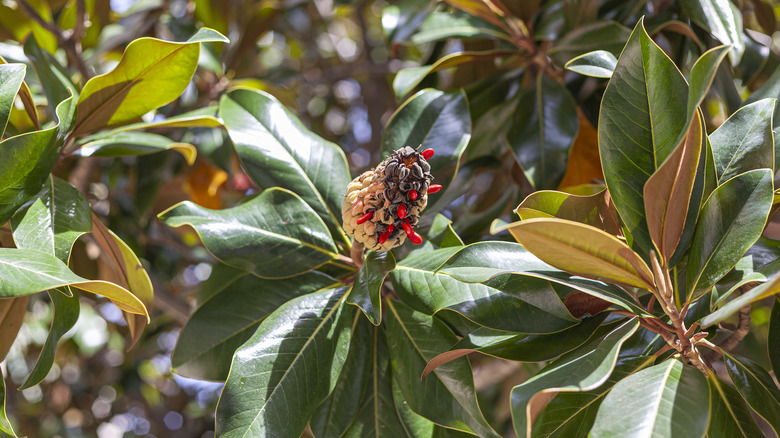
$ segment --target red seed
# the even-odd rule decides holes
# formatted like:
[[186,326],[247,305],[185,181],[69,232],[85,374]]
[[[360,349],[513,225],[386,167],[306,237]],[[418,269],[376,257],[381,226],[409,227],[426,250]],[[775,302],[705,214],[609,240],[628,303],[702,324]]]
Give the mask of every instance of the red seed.
[[429,160],[434,154],[434,150],[430,148],[429,148],[425,150],[420,154],[427,160]]
[[373,217],[374,212],[373,211],[369,211],[361,216],[357,221],[357,224],[361,224],[364,223]]
[[386,230],[386,231],[381,234],[378,240],[379,244],[384,244],[387,240],[392,232],[394,228],[394,224],[390,224]]
[[442,190],[443,186],[439,184],[432,184],[434,185],[430,185],[427,191],[428,194],[432,194]]
[[422,243],[422,237],[418,234],[415,232],[413,230],[411,234],[408,234],[408,238],[415,244],[418,245]]
[[408,220],[404,220],[402,223],[403,228],[405,233],[409,236],[414,233],[414,231]]
[[405,205],[404,204],[400,204],[397,210],[397,214],[400,219],[404,219],[406,217],[407,213],[407,209]]
[[417,191],[413,190],[412,189],[409,193],[409,197],[411,200],[415,200],[418,198],[418,194]]

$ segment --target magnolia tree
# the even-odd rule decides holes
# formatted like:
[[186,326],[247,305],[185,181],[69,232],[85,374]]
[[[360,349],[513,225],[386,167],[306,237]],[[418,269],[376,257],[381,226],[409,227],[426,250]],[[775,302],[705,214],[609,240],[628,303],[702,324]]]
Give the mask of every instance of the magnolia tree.
[[[113,71],[87,80],[80,91],[32,37],[23,46],[50,104],[50,121],[42,124],[25,82],[24,64],[0,64],[0,121],[4,127],[17,94],[35,128],[11,134],[0,145],[11,159],[0,162],[0,222],[10,221],[11,242],[0,250],[0,321],[16,334],[30,294],[46,291],[56,312],[46,344],[23,388],[39,384],[51,368],[58,339],[76,322],[80,291],[105,296],[124,312],[133,341],[141,338],[153,298],[150,278],[134,251],[98,219],[77,187],[51,174],[61,156],[134,156],[171,148],[193,161],[194,146],[142,130],[196,126],[222,128],[254,188],[231,207],[217,209],[196,200],[174,204],[157,216],[169,229],[192,229],[215,260],[213,270],[198,292],[198,304],[181,330],[170,360],[175,373],[196,379],[225,382],[215,413],[216,436],[332,437],[535,436],[762,436],[780,432],[780,391],[772,374],[780,367],[780,322],[780,245],[764,234],[776,209],[773,121],[780,74],[754,27],[773,33],[772,8],[757,0],[752,16],[726,1],[684,1],[679,4],[597,5],[591,2],[512,6],[496,1],[446,1],[443,5],[403,4],[386,8],[388,40],[412,58],[417,47],[433,47],[426,65],[399,70],[392,85],[402,103],[384,127],[378,159],[370,169],[352,174],[342,148],[311,131],[271,93],[241,86],[221,94],[217,109],[183,114],[155,122],[130,123],[178,97],[195,71],[202,42],[229,42],[219,33],[204,27],[183,43],[144,38],[132,42]],[[88,232],[121,273],[114,281],[94,280],[75,274],[68,255],[77,237]],[[474,383],[502,363],[519,364],[487,385]],[[764,322],[751,334],[751,312],[763,308]],[[15,435],[0,405],[0,433]],[[502,396],[497,381],[511,382]],[[740,345],[748,335],[753,347]]]

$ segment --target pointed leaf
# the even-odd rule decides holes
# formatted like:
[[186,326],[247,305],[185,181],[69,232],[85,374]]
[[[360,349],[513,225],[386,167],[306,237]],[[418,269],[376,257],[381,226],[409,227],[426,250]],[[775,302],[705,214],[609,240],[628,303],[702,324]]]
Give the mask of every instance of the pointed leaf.
[[586,317],[580,324],[556,333],[536,335],[517,334],[494,330],[482,327],[470,333],[447,351],[438,355],[429,361],[423,373],[423,377],[439,366],[473,352],[477,352],[504,359],[525,362],[540,362],[553,359],[582,345],[594,334],[606,317],[607,313],[594,317]]
[[705,293],[721,278],[729,272],[742,256],[757,240],[761,235],[771,207],[773,194],[772,171],[768,169],[758,169],[741,174],[720,185],[710,196],[702,207],[694,235],[687,267],[687,290],[689,299],[695,299]]
[[421,150],[433,148],[436,155],[430,160],[431,172],[435,177],[437,182],[447,187],[458,170],[461,163],[461,158],[470,140],[472,127],[466,95],[462,90],[446,92],[438,90],[426,89],[415,94],[395,111],[383,133],[381,145],[381,155],[385,156],[402,147],[409,146],[416,148],[421,145]]
[[53,308],[53,314],[51,328],[37,360],[24,383],[21,385],[20,389],[26,389],[34,386],[42,382],[49,373],[54,362],[56,349],[58,342],[76,323],[78,319],[80,311],[79,299],[77,294],[72,294],[69,296],[62,292],[57,290],[50,290],[48,294],[52,302]]
[[146,113],[176,99],[188,85],[197,67],[201,42],[210,41],[225,41],[224,37],[213,31],[206,35],[201,28],[195,40],[182,43],[164,41],[153,38],[142,38],[135,40],[128,45],[118,65],[111,72],[92,78],[85,84],[78,101],[78,116],[74,130],[74,135],[83,135],[108,127],[132,121]]
[[73,273],[62,261],[51,255],[39,251],[22,249],[0,248],[0,297],[9,297],[29,295],[35,293],[68,285],[92,293],[104,296],[112,301],[121,309],[131,313],[135,313],[148,316],[148,312],[143,304],[137,297],[127,290],[115,284],[97,280],[88,280]]
[[218,404],[216,414],[216,435],[223,437],[269,436],[298,438],[305,428],[309,418],[334,387],[347,355],[353,314],[352,307],[343,305],[347,287],[338,287],[332,289],[299,297],[286,303],[260,324],[253,336],[236,352],[230,372]]
[[649,233],[666,267],[672,256],[683,233],[701,153],[702,137],[702,124],[697,111],[687,135],[683,141],[648,180],[643,189],[646,215]]
[[489,284],[468,283],[462,282],[448,275],[435,272],[438,267],[457,251],[459,247],[452,247],[406,257],[390,274],[395,291],[404,302],[419,311],[432,315],[444,309],[448,309],[459,313],[475,323],[495,329],[527,333],[550,333],[559,331],[571,326],[576,322],[568,313],[549,282],[531,277],[514,279],[500,278]]
[[598,50],[575,57],[565,64],[566,69],[588,76],[600,78],[609,78],[611,77],[617,63],[617,59],[612,53],[602,50]]
[[249,271],[262,278],[281,278],[294,276],[311,270],[337,257],[336,248],[325,225],[315,212],[296,194],[283,189],[273,188],[264,191],[258,196],[238,206],[222,210],[213,210],[200,207],[188,201],[179,204],[160,214],[159,218],[171,227],[190,225],[196,230],[207,249],[224,263]]
[[455,342],[457,338],[441,321],[413,310],[400,302],[389,300],[387,318],[388,330],[387,335],[393,342],[389,345],[394,375],[409,406],[414,412],[436,423],[462,431],[474,433],[482,437],[499,437],[489,425],[481,412],[473,385],[472,370],[466,358],[460,358],[439,367],[421,381],[420,376],[425,366],[436,354]]
[[368,345],[369,353],[368,364],[369,383],[359,411],[349,428],[342,436],[346,438],[405,438],[409,436],[399,416],[393,396],[392,371],[384,326],[370,328],[372,339]]
[[34,201],[18,211],[13,217],[11,221],[14,239],[17,248],[41,251],[55,256],[63,262],[68,262],[71,249],[75,241],[83,234],[92,231],[92,217],[91,208],[85,197],[74,187],[67,182],[50,174],[42,190],[35,196]]
[[696,61],[691,69],[689,80],[690,86],[688,93],[688,115],[691,117],[708,92],[717,72],[719,66],[722,60],[728,52],[729,46],[723,45],[711,49],[707,51]]
[[442,214],[436,214],[432,224],[426,235],[428,241],[441,248],[445,248],[464,245],[463,241],[453,228],[451,220]]
[[739,394],[735,389],[719,379],[714,373],[710,373],[708,380],[710,387],[711,419],[707,434],[711,438],[726,438],[738,436],[749,437],[758,437],[763,435],[753,419],[749,410]]
[[765,168],[774,169],[774,143],[772,129],[772,116],[776,99],[763,99],[740,108],[733,114],[715,131],[709,136],[711,143],[719,185],[744,172],[756,169]]
[[646,33],[640,19],[619,59],[603,97],[598,126],[600,151],[605,180],[615,206],[627,228],[637,243],[647,252],[653,247],[647,228],[644,210],[643,191],[645,183],[677,145],[685,133],[687,116],[687,102],[688,88],[683,77],[674,64]]
[[576,103],[565,86],[540,74],[535,85],[522,91],[515,115],[514,124],[507,134],[507,140],[514,151],[516,159],[523,169],[529,180],[537,190],[557,188],[565,173],[569,152],[579,129],[579,122]]
[[[636,305],[624,290],[617,286],[574,276],[554,268],[541,260],[517,243],[505,242],[479,242],[465,247],[450,257],[435,273],[447,274],[460,281],[471,283],[482,283],[506,274],[514,274],[518,276],[545,280],[573,288],[610,302],[639,315],[648,315],[644,309]],[[548,298],[535,292],[533,288],[520,288],[516,290],[507,292],[522,299],[553,312],[560,301],[550,300],[548,305],[543,304]],[[556,307],[549,307],[552,302]],[[530,293],[523,293],[526,289]]]
[[507,228],[517,241],[542,260],[562,270],[581,276],[650,290],[654,289],[651,270],[641,258],[619,239],[596,228],[575,222],[556,218],[538,218],[512,224]]
[[395,258],[391,252],[387,251],[378,252],[368,251],[365,256],[364,262],[354,281],[352,288],[347,299],[348,303],[358,306],[372,324],[377,325],[381,323],[382,314],[381,297],[381,288],[387,274],[393,270],[396,266]]
[[557,65],[564,65],[577,56],[596,50],[606,50],[615,55],[619,55],[631,33],[627,27],[613,20],[599,20],[577,26],[563,36],[550,38],[556,43],[547,51]]
[[511,393],[512,415],[514,428],[518,437],[529,437],[533,424],[531,414],[533,405],[543,399],[544,395],[562,392],[575,392],[590,391],[602,385],[613,371],[621,345],[636,331],[639,326],[637,319],[631,319],[621,324],[611,332],[582,346],[551,363],[537,374],[523,383],[513,388]]
[[578,393],[572,392],[563,392],[556,395],[539,414],[533,425],[532,436],[549,438],[556,437],[570,437],[577,436],[585,431],[590,430],[596,417],[599,408],[605,396],[619,381],[651,364],[653,357],[638,357],[627,360],[616,366],[612,373],[605,383],[593,390]]
[[368,389],[368,385],[372,376],[373,342],[374,327],[359,312],[355,312],[352,324],[352,335],[348,354],[333,392],[324,400],[313,415],[309,423],[311,430],[316,437],[339,437],[347,430],[361,407],[361,398]]
[[705,328],[722,321],[737,312],[746,305],[771,296],[780,293],[780,275],[776,275],[774,278],[751,289],[747,292],[722,305],[719,309],[713,312],[701,319],[701,327]]
[[20,296],[22,297],[0,298],[0,330],[0,358],[0,362],[4,361],[6,356],[14,342],[21,327],[25,316],[28,302],[28,296]]
[[776,433],[780,433],[780,391],[771,376],[759,365],[743,357],[737,357],[725,352],[723,359],[729,374],[738,392],[753,410],[769,423]]
[[25,76],[26,68],[25,64],[0,64],[0,136],[5,130],[9,116],[16,96],[20,88]]
[[405,68],[398,71],[393,81],[393,88],[398,99],[402,99],[423,81],[426,76],[440,70],[452,68],[463,64],[486,61],[491,61],[497,58],[505,57],[518,54],[517,50],[493,50],[491,51],[458,52],[449,54],[440,58],[434,64],[419,67]]
[[596,227],[614,235],[620,232],[620,226],[614,211],[607,203],[607,190],[602,190],[595,194],[587,196],[581,196],[563,192],[542,190],[532,193],[516,208],[515,213],[519,215],[522,220],[537,218],[548,218],[555,217],[583,223]]
[[[154,290],[149,276],[139,259],[128,245],[114,233],[103,225],[93,213],[92,219],[93,231],[93,238],[102,251],[107,255],[118,276],[117,283],[130,291],[143,302],[148,310],[152,308],[154,301]],[[131,336],[130,349],[139,340],[144,328],[148,321],[137,315],[125,314]]]
[[323,139],[310,131],[274,97],[264,92],[238,89],[223,96],[220,101],[220,114],[243,165],[252,179],[263,188],[278,186],[295,192],[312,208],[327,225],[335,239],[347,240],[341,226],[340,214],[344,191],[349,181],[349,171],[343,151],[336,145]]
[[594,437],[632,436],[701,437],[706,433],[709,417],[709,388],[704,375],[696,368],[684,365],[676,359],[670,359],[665,362],[638,372],[619,382],[605,398],[600,408],[590,435]]
[[681,4],[683,9],[692,21],[707,30],[722,43],[731,45],[729,52],[732,65],[736,65],[740,60],[745,49],[745,45],[743,41],[742,16],[738,9],[728,0],[683,0]]
[[[20,87],[18,95],[31,122],[32,122],[36,129],[40,129],[40,122],[37,109],[33,100],[32,94],[27,83],[23,80]],[[0,57],[0,65],[9,63],[1,56]],[[7,126],[6,124],[3,129]]]
[[[263,320],[283,304],[291,299],[332,288],[338,285],[337,280],[318,272],[312,272],[281,280],[261,279],[247,272],[229,268],[225,268],[231,275],[219,277],[219,288],[201,303],[181,330],[171,357],[171,363],[176,373],[189,377],[206,380],[222,381],[227,378],[233,354],[243,343],[249,339]],[[211,276],[219,274],[215,269]]]
[[192,144],[173,141],[167,137],[161,135],[144,132],[120,132],[104,137],[99,137],[81,146],[76,154],[82,156],[116,157],[145,155],[171,149],[180,153],[186,160],[189,165],[193,164],[197,155],[197,150]]

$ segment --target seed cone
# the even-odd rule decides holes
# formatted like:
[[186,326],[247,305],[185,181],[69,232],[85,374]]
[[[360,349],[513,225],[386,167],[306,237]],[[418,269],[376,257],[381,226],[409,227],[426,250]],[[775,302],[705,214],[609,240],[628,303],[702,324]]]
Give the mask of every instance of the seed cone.
[[345,199],[342,206],[343,229],[357,241],[363,243],[366,248],[376,251],[387,251],[404,243],[408,233],[411,241],[419,244],[421,239],[412,228],[417,224],[421,213],[427,204],[427,192],[433,177],[430,173],[430,166],[425,157],[433,156],[433,149],[428,149],[421,153],[411,147],[407,146],[396,151],[375,168],[365,172],[356,178],[348,185]]

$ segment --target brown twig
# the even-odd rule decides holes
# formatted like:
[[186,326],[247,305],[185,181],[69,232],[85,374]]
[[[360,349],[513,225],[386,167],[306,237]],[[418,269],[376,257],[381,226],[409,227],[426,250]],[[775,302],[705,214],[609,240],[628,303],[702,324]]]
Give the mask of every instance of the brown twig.
[[744,338],[750,330],[751,318],[751,304],[747,304],[739,310],[739,326],[733,331],[729,337],[719,344],[720,348],[725,351],[729,351],[736,347]]

